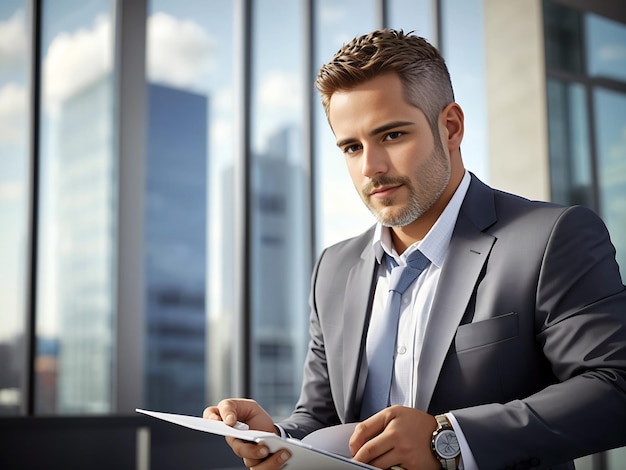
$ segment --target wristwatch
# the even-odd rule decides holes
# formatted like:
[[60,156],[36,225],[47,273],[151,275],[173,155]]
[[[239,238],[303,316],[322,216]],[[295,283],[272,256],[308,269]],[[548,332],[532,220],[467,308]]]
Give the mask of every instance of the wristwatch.
[[457,470],[456,457],[460,455],[460,447],[455,433],[447,418],[443,414],[435,416],[438,427],[432,434],[431,447],[433,454],[439,461],[444,470]]

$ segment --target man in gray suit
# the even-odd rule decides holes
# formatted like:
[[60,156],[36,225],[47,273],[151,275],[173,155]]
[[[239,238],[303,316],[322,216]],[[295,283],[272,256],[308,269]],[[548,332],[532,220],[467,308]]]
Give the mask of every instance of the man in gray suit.
[[[316,429],[342,423],[360,421],[349,443],[355,459],[381,468],[446,469],[573,468],[572,459],[626,444],[626,295],[607,230],[601,220],[589,209],[535,202],[492,189],[464,169],[460,149],[464,128],[463,112],[454,99],[447,68],[439,53],[423,39],[400,31],[382,30],[357,38],[342,48],[320,71],[316,84],[332,129],[356,189],[379,223],[359,236],[324,250],[312,275],[310,337],[301,396],[291,417],[275,425],[270,416],[253,400],[229,399],[206,409],[203,416],[232,424],[238,419],[253,428],[301,438]],[[268,455],[267,448],[228,438],[229,444],[246,465],[260,470],[279,468],[289,457],[287,450]],[[398,294],[398,318],[387,322],[389,290],[397,266],[404,267],[417,251],[424,261],[405,292]],[[384,341],[392,338],[389,366],[378,365]],[[392,322],[392,333],[381,333]]]

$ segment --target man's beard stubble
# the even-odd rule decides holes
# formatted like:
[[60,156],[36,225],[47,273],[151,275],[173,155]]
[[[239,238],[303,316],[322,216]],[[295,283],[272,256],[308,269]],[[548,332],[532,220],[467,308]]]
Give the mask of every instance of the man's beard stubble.
[[[390,227],[399,227],[408,225],[419,218],[433,206],[446,189],[451,175],[450,163],[441,146],[437,145],[427,160],[414,176],[414,183],[409,177],[403,176],[392,177],[382,176],[371,179],[360,192],[360,196],[370,211],[382,225]],[[397,185],[402,184],[409,192],[408,202],[402,207],[385,212],[385,208],[390,208],[394,203],[394,196],[378,201],[384,208],[374,207],[370,201],[370,195],[373,189],[382,185]]]

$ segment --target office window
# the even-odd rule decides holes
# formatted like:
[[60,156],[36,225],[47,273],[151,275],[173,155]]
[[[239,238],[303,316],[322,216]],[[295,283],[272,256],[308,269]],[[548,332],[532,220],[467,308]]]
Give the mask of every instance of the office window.
[[597,138],[598,156],[599,201],[600,211],[606,223],[617,251],[617,259],[622,269],[623,277],[626,272],[626,91],[620,92],[599,88],[594,91],[595,115],[595,130]]
[[[597,211],[606,224],[616,249],[616,257],[623,276],[626,267],[626,128],[626,63],[623,52],[626,39],[626,24],[621,23],[595,14],[578,11],[548,0],[543,1],[546,57],[550,171],[552,200],[564,204],[583,204]],[[603,468],[614,470],[623,468],[626,463],[626,447],[607,452],[602,456]]]
[[606,223],[617,251],[617,259],[623,271],[626,266],[626,246],[623,241],[626,234],[626,206],[622,202],[626,193],[625,141],[626,117],[624,113],[626,102],[626,61],[622,53],[626,36],[625,24],[594,14],[577,11],[547,0],[544,3],[544,18],[546,57],[551,187],[552,199],[557,203],[586,205],[597,211]]
[[548,72],[547,87],[548,125],[551,189],[551,199],[556,202],[567,204],[580,204],[596,208],[596,192],[593,177],[590,119],[588,104],[588,89],[584,84],[584,41],[582,16],[579,12],[547,0],[544,4],[544,18],[546,61],[548,70],[558,71],[557,76]]
[[147,130],[145,238],[146,354],[144,377],[146,407],[199,416],[210,399],[218,400],[232,394],[232,380],[233,332],[234,300],[233,273],[234,149],[234,58],[233,3],[227,0],[206,2],[154,0],[149,3],[147,53]]
[[587,33],[586,48],[588,52],[588,74],[594,77],[602,77],[626,82],[626,54],[623,52],[626,44],[626,26],[622,23],[615,21],[593,14],[587,14],[585,17],[585,25]]
[[25,312],[28,236],[29,153],[27,132],[29,119],[28,98],[28,60],[30,53],[27,48],[26,1],[10,0],[0,4],[0,43],[2,47],[0,54],[0,142],[0,283],[0,310],[2,317],[0,324],[0,416],[19,414],[21,406],[25,400],[24,392],[21,388],[26,372],[25,329]]
[[582,73],[584,69],[583,44],[583,37],[581,16],[579,12],[549,0],[545,0],[543,6],[544,16],[546,64],[557,69],[572,73]]
[[[343,156],[335,144],[335,139],[329,126],[317,92],[314,101],[314,150],[315,172],[314,176],[315,192],[317,196],[316,205],[317,246],[316,251],[344,239],[357,235],[372,225],[376,221],[361,200],[349,176]],[[375,0],[345,0],[339,1],[321,0],[314,3],[314,36],[316,42],[313,47],[314,55],[314,71],[315,77],[322,64],[326,63],[343,44],[348,42],[355,36],[365,34],[377,27],[382,26]]]
[[445,0],[441,3],[441,41],[440,50],[448,66],[456,101],[463,108],[465,129],[461,150],[465,168],[475,174],[485,182],[489,182],[487,104],[486,82],[486,66],[484,40],[483,5],[482,0],[470,0],[461,2]]
[[251,394],[274,416],[287,416],[293,408],[299,394],[305,350],[308,317],[307,298],[311,267],[309,252],[311,224],[309,205],[309,153],[304,136],[303,122],[308,78],[304,76],[306,61],[303,2],[286,2],[279,0],[257,0],[252,3],[250,137],[249,237],[250,331],[250,368]]
[[388,22],[385,26],[395,29],[402,29],[407,33],[412,31],[416,34],[425,38],[434,45],[437,46],[437,9],[434,0],[391,0],[387,2]]
[[578,83],[549,78],[547,84],[549,146],[551,189],[551,197],[553,201],[559,201],[563,203],[584,205],[588,207],[595,207],[595,202],[588,118],[587,99],[584,86]]
[[587,33],[586,49],[588,53],[588,74],[600,83],[593,91],[595,137],[596,135],[599,199],[599,209],[608,227],[617,252],[617,259],[624,274],[626,270],[626,55],[626,25],[594,14],[587,14],[584,19]]
[[112,65],[114,32],[111,17],[112,3],[107,0],[87,0],[79,5],[49,1],[42,2],[41,67],[40,165],[38,254],[37,304],[36,411],[45,414],[100,414],[112,411],[112,380],[115,311],[114,305],[116,244],[116,189],[117,171],[113,149],[113,94]]

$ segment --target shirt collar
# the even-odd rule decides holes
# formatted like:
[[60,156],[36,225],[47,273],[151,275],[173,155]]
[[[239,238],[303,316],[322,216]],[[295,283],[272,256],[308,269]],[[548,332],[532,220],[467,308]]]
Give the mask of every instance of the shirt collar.
[[461,206],[468,189],[471,178],[469,172],[465,171],[463,178],[446,207],[433,226],[422,240],[408,247],[402,255],[398,255],[392,242],[390,228],[377,223],[373,241],[373,247],[377,261],[381,263],[385,253],[393,257],[401,265],[406,264],[405,259],[414,250],[418,249],[436,266],[440,268],[443,264],[458,215]]

